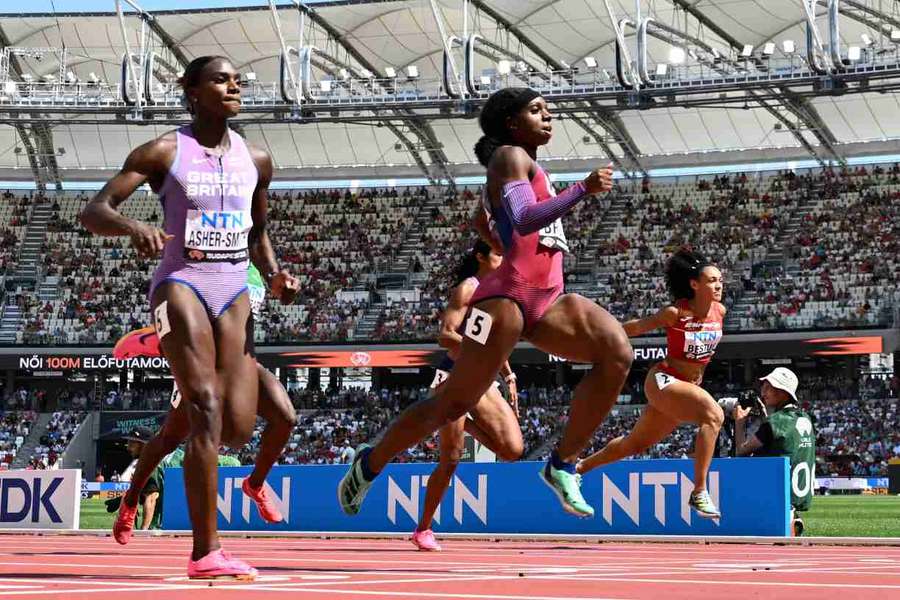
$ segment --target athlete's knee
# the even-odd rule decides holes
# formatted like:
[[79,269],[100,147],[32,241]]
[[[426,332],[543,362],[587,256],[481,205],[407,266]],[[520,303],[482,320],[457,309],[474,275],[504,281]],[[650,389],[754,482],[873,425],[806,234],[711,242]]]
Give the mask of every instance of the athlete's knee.
[[463,450],[462,446],[454,446],[453,448],[447,449],[445,448],[441,450],[438,467],[449,476],[453,474],[461,461]]
[[724,422],[724,413],[721,407],[716,404],[711,404],[703,413],[701,417],[701,425],[706,425],[714,428],[717,430],[721,429]]
[[299,421],[296,412],[292,409],[289,411],[281,411],[279,414],[279,422],[281,426],[289,432],[293,430],[297,425]]
[[612,329],[603,329],[594,333],[592,337],[594,341],[592,345],[594,352],[593,360],[594,364],[602,364],[609,376],[625,378],[630,370],[634,356],[631,344],[623,329],[618,325]]
[[184,440],[187,436],[187,432],[178,432],[163,430],[158,437],[158,442],[163,451],[169,453],[175,450]]
[[524,443],[520,436],[512,439],[506,440],[497,448],[496,453],[497,457],[502,461],[511,462],[518,460],[522,455],[524,451]]
[[182,392],[185,401],[189,402],[189,409],[191,429],[195,431],[200,430],[210,431],[216,428],[222,421],[223,402],[221,396],[217,393],[214,383],[198,383],[185,386]]

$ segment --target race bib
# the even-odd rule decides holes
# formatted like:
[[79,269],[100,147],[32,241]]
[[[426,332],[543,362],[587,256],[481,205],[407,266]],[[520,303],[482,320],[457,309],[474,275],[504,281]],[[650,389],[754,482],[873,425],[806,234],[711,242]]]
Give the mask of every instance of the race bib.
[[448,372],[441,369],[436,369],[434,378],[430,386],[431,389],[434,389],[441,385],[448,378],[449,374]]
[[250,211],[212,211],[188,210],[185,228],[184,259],[189,262],[223,262],[238,263],[249,260],[248,237],[252,222]]
[[180,403],[182,399],[181,393],[176,384],[173,386],[173,390],[170,399],[170,404],[173,409],[177,408]]
[[167,313],[167,301],[163,301],[155,308],[155,327],[158,339],[161,340],[171,331],[171,328]]
[[689,360],[703,359],[713,355],[722,336],[721,330],[710,330],[708,331],[685,331],[684,338],[684,355]]
[[561,219],[558,219],[549,225],[539,230],[539,243],[548,248],[560,250],[567,253],[570,251]]
[[465,336],[483,345],[486,344],[492,325],[492,318],[490,314],[477,308],[473,308],[471,313],[466,323],[465,332]]
[[659,391],[664,389],[673,383],[677,381],[677,379],[671,375],[659,371],[655,373],[655,378]]

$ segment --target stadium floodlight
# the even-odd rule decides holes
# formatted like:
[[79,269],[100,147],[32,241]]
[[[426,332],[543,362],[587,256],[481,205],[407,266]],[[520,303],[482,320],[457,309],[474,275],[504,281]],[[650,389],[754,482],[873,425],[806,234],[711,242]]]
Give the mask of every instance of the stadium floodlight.
[[29,73],[23,73],[21,77],[23,81],[27,83],[31,83],[33,80],[33,76]]
[[872,39],[867,33],[863,33],[862,35],[861,33],[861,40],[864,46],[866,47],[870,47],[874,45],[874,41]]
[[15,95],[17,86],[14,81],[9,80],[4,83],[4,95],[11,96]]
[[664,77],[667,73],[668,69],[668,65],[664,63],[661,63],[656,65],[656,75],[659,77]]
[[598,63],[595,57],[591,56],[586,56],[583,60],[587,68],[592,70],[596,70],[598,66]]
[[408,79],[418,79],[420,75],[419,72],[418,67],[414,65],[410,65],[406,67],[406,71]]
[[749,44],[745,44],[742,49],[740,54],[742,58],[747,58],[751,57],[755,46]]
[[388,78],[395,78],[397,77],[397,73],[395,68],[393,67],[386,67],[385,69],[385,73]]
[[346,81],[346,80],[350,79],[351,75],[348,69],[344,68],[342,68],[338,71],[340,79]]
[[52,74],[46,74],[42,76],[42,79],[47,83],[52,83],[56,80],[56,76]]
[[796,52],[796,46],[794,40],[784,40],[782,43],[782,49],[784,54],[791,55]]
[[94,72],[90,72],[88,76],[88,81],[92,84],[99,84],[100,81],[98,77]]
[[486,75],[481,75],[479,80],[481,85],[484,86],[490,86],[492,81],[490,76]]
[[507,75],[511,73],[512,65],[510,61],[506,60],[501,60],[497,62],[497,72],[501,75]]
[[900,29],[892,29],[890,34],[890,38],[892,42],[900,42]]
[[775,51],[776,46],[774,42],[769,42],[764,45],[762,52],[763,56],[771,56]]
[[365,79],[371,79],[373,76],[372,72],[367,69],[363,69],[365,68],[359,70],[359,74],[360,78]]
[[319,83],[320,90],[323,92],[327,93],[332,91],[332,81],[330,80],[321,80]]
[[523,61],[517,61],[515,64],[516,71],[520,74],[524,74],[528,73],[529,69],[528,65]]
[[254,72],[248,72],[244,74],[243,79],[248,82],[253,82],[257,81],[257,74]]
[[861,60],[861,48],[858,46],[848,46],[848,60],[855,62]]
[[684,49],[677,46],[672,46],[669,51],[669,62],[674,65],[677,64],[683,64],[686,59],[686,53]]
[[66,82],[72,84],[79,82],[77,77],[73,71],[69,70],[66,74]]

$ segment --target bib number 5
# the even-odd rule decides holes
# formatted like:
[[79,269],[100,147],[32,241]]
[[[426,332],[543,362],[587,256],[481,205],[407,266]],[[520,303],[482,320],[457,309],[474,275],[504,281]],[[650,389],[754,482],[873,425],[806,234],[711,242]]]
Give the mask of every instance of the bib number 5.
[[490,314],[477,308],[473,308],[471,313],[466,323],[465,332],[465,336],[483,345],[487,344],[486,343],[492,327],[492,318]]

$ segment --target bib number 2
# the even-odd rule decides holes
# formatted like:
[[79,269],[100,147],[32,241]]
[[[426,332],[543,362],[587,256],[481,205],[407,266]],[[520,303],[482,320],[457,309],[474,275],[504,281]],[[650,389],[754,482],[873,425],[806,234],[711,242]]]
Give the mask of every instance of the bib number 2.
[[473,308],[471,313],[466,323],[465,332],[465,336],[481,344],[485,346],[492,327],[492,319],[491,315],[477,308]]
[[662,390],[678,380],[676,378],[666,373],[660,372],[656,372],[655,377],[656,383],[659,390]]

